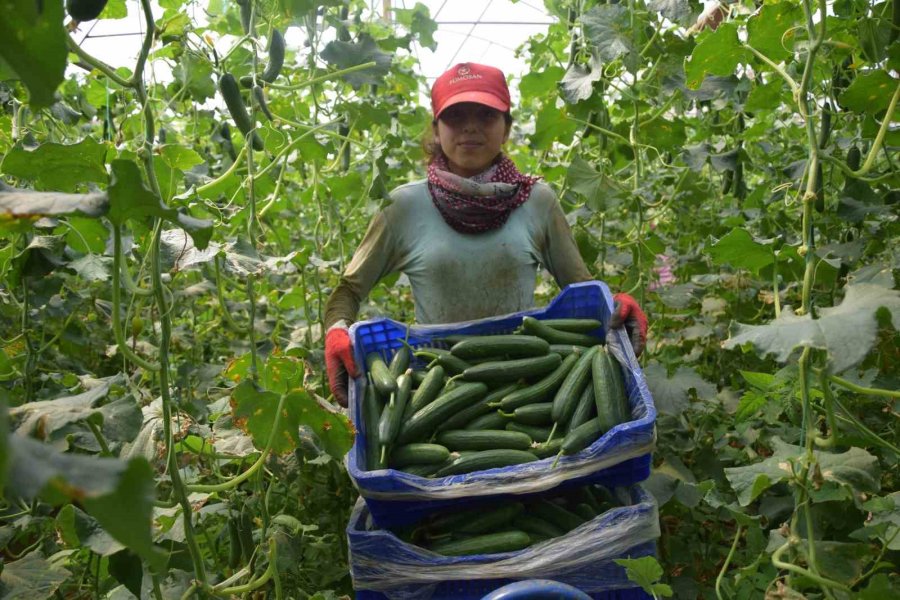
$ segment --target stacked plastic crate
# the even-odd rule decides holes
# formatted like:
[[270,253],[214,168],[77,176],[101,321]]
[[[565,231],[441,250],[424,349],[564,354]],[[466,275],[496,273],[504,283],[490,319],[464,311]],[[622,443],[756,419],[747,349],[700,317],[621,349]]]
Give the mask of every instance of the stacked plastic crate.
[[[348,471],[362,495],[348,526],[351,571],[358,598],[479,598],[503,584],[524,579],[552,579],[573,585],[595,597],[607,600],[627,600],[647,597],[625,578],[624,569],[613,562],[615,558],[644,556],[653,553],[659,532],[657,504],[638,484],[649,477],[656,411],[640,367],[622,330],[605,332],[608,348],[622,364],[632,419],[612,428],[582,452],[561,458],[554,468],[554,458],[507,467],[430,479],[391,469],[366,471],[366,431],[362,411],[365,376],[357,379],[350,389],[350,413],[358,432],[355,444],[348,457]],[[522,500],[581,487],[597,483],[626,495],[626,505],[606,512],[565,535],[516,552],[447,558],[401,540],[388,529],[417,523],[436,513],[490,506],[500,501]],[[357,365],[364,365],[367,354],[377,352],[387,361],[406,343],[411,347],[447,345],[441,340],[450,335],[483,335],[513,333],[527,314],[538,319],[587,318],[607,323],[614,305],[606,284],[594,281],[570,285],[545,308],[453,325],[407,327],[388,318],[357,323],[350,327]]]

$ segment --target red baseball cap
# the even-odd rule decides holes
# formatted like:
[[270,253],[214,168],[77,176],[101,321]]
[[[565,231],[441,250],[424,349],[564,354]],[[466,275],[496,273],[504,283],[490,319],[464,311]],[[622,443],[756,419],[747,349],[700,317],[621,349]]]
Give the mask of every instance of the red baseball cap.
[[503,72],[494,67],[473,63],[461,63],[452,67],[435,80],[431,92],[431,99],[434,118],[438,118],[445,108],[458,103],[471,102],[487,105],[502,112],[507,112],[510,108],[510,94]]

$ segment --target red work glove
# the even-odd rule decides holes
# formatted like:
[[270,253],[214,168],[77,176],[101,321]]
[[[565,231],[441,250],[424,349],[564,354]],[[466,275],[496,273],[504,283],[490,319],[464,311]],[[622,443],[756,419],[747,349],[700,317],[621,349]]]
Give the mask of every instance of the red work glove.
[[346,407],[348,400],[348,374],[353,377],[359,377],[359,371],[354,361],[348,328],[340,322],[327,330],[325,341],[325,362],[329,386],[335,398],[341,406]]
[[645,346],[648,328],[648,319],[636,300],[631,296],[625,293],[616,293],[614,297],[614,310],[610,322],[610,328],[618,328],[624,325],[636,356],[640,356]]

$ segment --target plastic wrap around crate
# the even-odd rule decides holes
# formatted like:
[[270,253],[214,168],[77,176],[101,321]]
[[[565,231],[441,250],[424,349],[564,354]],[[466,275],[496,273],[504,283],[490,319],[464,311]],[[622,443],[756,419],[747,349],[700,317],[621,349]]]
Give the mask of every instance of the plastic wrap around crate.
[[358,501],[348,525],[350,567],[357,599],[422,600],[479,599],[488,593],[511,582],[532,579],[550,579],[570,585],[589,594],[592,598],[606,600],[643,600],[650,597],[627,579],[624,568],[612,561],[617,558],[636,558],[655,554],[655,541],[659,535],[658,508],[652,496],[639,485],[631,489],[633,505],[611,509],[562,536],[541,542],[521,551],[487,555],[447,557],[404,542],[387,530],[373,529],[365,503]]
[[[608,486],[627,485],[641,481],[649,477],[651,454],[655,440],[654,428],[656,412],[648,387],[625,334],[620,328],[607,333],[607,347],[619,360],[623,367],[632,420],[615,426],[585,450],[573,456],[563,457],[555,468],[551,468],[554,457],[520,465],[440,478],[428,479],[393,469],[365,470],[366,431],[361,409],[365,378],[361,376],[352,382],[349,399],[350,413],[357,431],[356,441],[347,458],[348,472],[367,504],[376,523],[385,528],[417,521],[428,514],[451,505],[460,506],[505,496],[537,493],[561,486],[600,482]],[[408,342],[413,347],[426,345],[447,346],[437,340],[451,334],[496,334],[512,332],[527,314],[540,319],[572,317],[596,319],[606,323],[614,306],[607,287],[603,282],[592,281],[567,286],[547,307],[503,316],[447,325],[410,327]],[[356,323],[349,329],[357,363],[364,367],[367,353],[378,352],[388,361],[407,334],[406,326],[389,318]]]

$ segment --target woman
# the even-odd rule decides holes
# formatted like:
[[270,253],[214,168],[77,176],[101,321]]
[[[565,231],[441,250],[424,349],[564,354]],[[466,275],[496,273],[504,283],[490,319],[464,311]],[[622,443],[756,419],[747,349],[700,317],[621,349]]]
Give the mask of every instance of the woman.
[[[444,323],[470,320],[521,311],[532,307],[537,267],[542,264],[554,277],[559,286],[592,279],[581,257],[554,191],[536,177],[522,174],[501,151],[511,129],[509,92],[503,72],[493,67],[462,62],[441,75],[432,86],[433,142],[427,180],[401,186],[391,193],[392,203],[376,216],[325,307],[325,356],[329,385],[336,399],[345,407],[347,400],[347,373],[356,378],[359,372],[353,360],[348,327],[356,318],[360,302],[383,276],[400,270],[410,278],[418,323]],[[647,319],[634,299],[626,294],[616,294],[616,310],[609,325],[626,327],[636,354],[641,353],[646,339]]]

